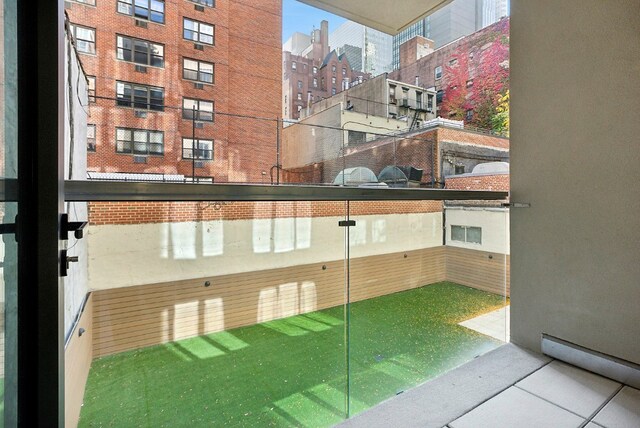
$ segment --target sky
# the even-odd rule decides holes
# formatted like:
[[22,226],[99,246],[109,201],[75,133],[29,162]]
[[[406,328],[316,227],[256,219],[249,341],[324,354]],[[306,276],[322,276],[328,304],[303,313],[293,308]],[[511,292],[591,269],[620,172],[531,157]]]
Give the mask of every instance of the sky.
[[283,0],[283,28],[282,39],[283,43],[295,32],[300,32],[309,35],[313,28],[319,28],[321,20],[327,20],[329,23],[329,34],[347,20],[316,8],[311,7],[296,0]]

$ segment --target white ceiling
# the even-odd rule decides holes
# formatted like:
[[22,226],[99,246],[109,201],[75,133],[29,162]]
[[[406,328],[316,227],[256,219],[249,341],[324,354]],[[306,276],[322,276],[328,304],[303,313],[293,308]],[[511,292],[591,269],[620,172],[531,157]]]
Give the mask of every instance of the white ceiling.
[[313,6],[392,35],[396,34],[419,19],[434,12],[443,6],[451,2],[453,0],[297,0],[303,3]]

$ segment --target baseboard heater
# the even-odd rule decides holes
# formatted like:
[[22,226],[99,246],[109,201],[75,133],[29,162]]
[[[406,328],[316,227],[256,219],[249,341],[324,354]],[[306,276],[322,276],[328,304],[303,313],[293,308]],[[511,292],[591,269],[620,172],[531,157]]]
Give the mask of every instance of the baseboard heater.
[[640,388],[640,365],[605,354],[592,350],[583,347],[543,333],[542,338],[542,352],[551,357],[568,363],[575,366],[606,377],[636,388]]

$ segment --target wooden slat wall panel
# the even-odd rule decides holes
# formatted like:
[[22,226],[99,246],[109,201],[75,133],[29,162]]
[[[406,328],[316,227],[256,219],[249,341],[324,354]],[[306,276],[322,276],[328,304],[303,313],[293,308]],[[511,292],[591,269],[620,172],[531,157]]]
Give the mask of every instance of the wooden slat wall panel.
[[[94,330],[93,353],[95,357],[253,324],[260,322],[332,307],[344,304],[345,294],[344,261],[327,262],[223,276],[99,291],[94,292]],[[351,300],[356,301],[405,290],[445,280],[445,247],[435,247],[429,249],[351,259]],[[205,281],[210,281],[210,287],[204,287]]]
[[[85,388],[93,356],[92,352],[93,334],[92,294],[88,298],[84,310],[76,329],[72,332],[72,336],[65,350],[65,427],[75,427],[77,426],[84,395]],[[82,336],[79,336],[78,331],[82,327],[85,331]]]
[[[253,324],[344,304],[345,294],[344,261],[333,261],[276,269],[166,283],[99,291],[94,292],[94,329],[93,352],[96,357]],[[436,247],[427,249],[351,259],[351,300],[357,301],[380,296],[446,280],[503,295],[505,274],[509,293],[509,256],[453,247]],[[211,285],[205,288],[205,281],[210,281]]]
[[509,296],[510,290],[510,256],[505,254],[493,253],[448,246],[446,249],[446,280],[497,294]]

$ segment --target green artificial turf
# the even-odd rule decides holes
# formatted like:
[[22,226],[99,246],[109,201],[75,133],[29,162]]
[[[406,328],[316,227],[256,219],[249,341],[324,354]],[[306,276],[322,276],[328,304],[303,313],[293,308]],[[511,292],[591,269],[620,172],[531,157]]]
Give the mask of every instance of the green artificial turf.
[[79,426],[158,427],[241,426],[246,427],[279,426],[326,427],[339,422],[346,417],[348,391],[350,415],[354,415],[392,396],[438,375],[498,346],[501,342],[457,325],[461,321],[503,306],[503,297],[451,283],[445,282],[350,304],[348,383],[345,332],[345,308],[339,307],[101,358],[94,361],[87,384]]

